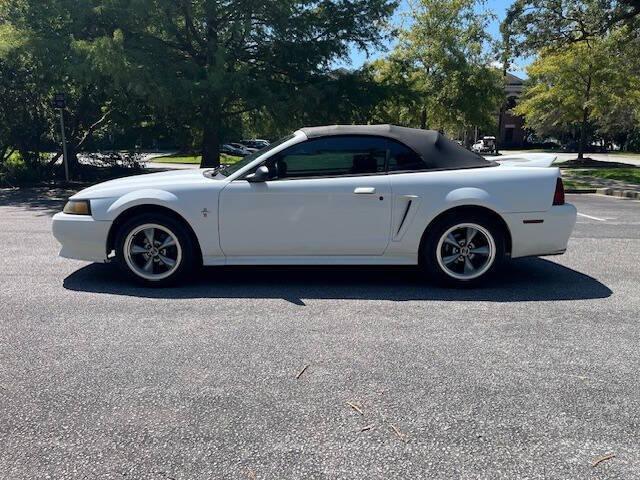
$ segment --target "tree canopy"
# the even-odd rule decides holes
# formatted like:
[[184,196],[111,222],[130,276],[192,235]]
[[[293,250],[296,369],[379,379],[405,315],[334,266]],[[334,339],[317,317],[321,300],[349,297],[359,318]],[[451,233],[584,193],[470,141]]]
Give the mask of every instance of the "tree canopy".
[[571,44],[561,51],[549,49],[543,50],[540,55],[527,70],[530,77],[524,98],[515,109],[516,113],[524,116],[527,126],[541,135],[557,135],[574,129],[579,132],[579,158],[583,158],[588,132],[599,129],[603,133],[609,133],[625,121],[632,129],[640,120],[640,82],[637,67],[637,51],[621,39],[623,32],[618,32],[608,38]]
[[500,71],[491,65],[490,47],[491,39],[487,32],[488,14],[478,15],[476,8],[478,4],[475,0],[422,0],[412,3],[411,26],[400,34],[398,45],[387,60],[374,63],[372,67],[381,81],[393,86],[393,90],[402,94],[383,105],[382,113],[390,113],[391,120],[424,128],[429,127],[451,132],[457,135],[474,126],[489,129],[494,127],[500,105],[504,96],[503,78]]
[[[66,93],[65,121],[71,171],[83,171],[77,154],[98,149],[131,149],[150,146],[202,152],[202,166],[218,165],[220,143],[253,136],[274,138],[301,125],[389,122],[407,126],[437,129],[468,141],[474,129],[492,133],[505,104],[504,78],[514,58],[525,52],[537,58],[530,70],[530,86],[519,112],[525,116],[528,126],[541,135],[575,131],[606,137],[625,145],[640,135],[636,97],[640,59],[640,4],[635,0],[516,0],[501,26],[502,41],[490,37],[488,26],[493,17],[480,0],[412,0],[405,27],[390,28],[388,24],[398,0],[147,0],[0,0],[0,167],[14,150],[30,165],[54,168],[59,157],[59,112],[50,104],[56,92]],[[358,68],[337,68],[355,48],[376,54],[377,58]],[[42,152],[58,151],[52,158]],[[588,96],[583,85],[590,81]]]
[[330,73],[333,60],[347,57],[350,44],[369,49],[382,41],[382,24],[395,8],[395,3],[388,0],[367,0],[356,2],[344,0],[273,0],[268,2],[203,0],[192,1],[182,0],[114,0],[102,3],[95,19],[101,31],[94,35],[87,35],[78,43],[98,70],[114,80],[118,88],[138,96],[161,116],[174,112],[181,112],[180,121],[201,133],[204,165],[217,165],[219,145],[226,129],[232,127],[237,116],[275,106],[305,92],[310,85],[321,86],[323,77]]
[[534,54],[544,48],[561,48],[569,44],[605,37],[611,32],[622,27],[628,27],[625,31],[635,36],[640,26],[640,2],[636,0],[516,0],[508,10],[502,30],[512,43],[517,53]]
[[[306,99],[314,101],[314,94],[342,87],[354,88],[331,68],[336,59],[346,58],[352,46],[367,49],[380,45],[385,31],[384,22],[397,6],[393,0],[272,0],[267,2],[204,0],[50,0],[46,4],[24,0],[3,0],[0,4],[0,59],[19,70],[26,68],[38,72],[35,89],[41,96],[39,104],[51,115],[47,102],[57,90],[67,93],[70,101],[68,131],[73,156],[99,131],[108,125],[117,130],[119,120],[130,128],[137,124],[164,123],[184,138],[186,143],[199,142],[203,152],[203,165],[216,165],[219,161],[219,145],[230,129],[236,128],[246,113],[257,115],[269,111],[291,118],[291,108],[302,108]],[[288,105],[286,115],[280,105]]]

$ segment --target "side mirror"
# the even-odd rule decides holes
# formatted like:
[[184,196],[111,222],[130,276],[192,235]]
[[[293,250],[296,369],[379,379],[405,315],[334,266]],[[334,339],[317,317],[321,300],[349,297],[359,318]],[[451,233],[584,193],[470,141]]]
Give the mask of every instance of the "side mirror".
[[255,183],[264,182],[269,179],[269,171],[268,167],[263,165],[258,168],[255,172],[251,174],[246,176],[245,178],[248,182]]

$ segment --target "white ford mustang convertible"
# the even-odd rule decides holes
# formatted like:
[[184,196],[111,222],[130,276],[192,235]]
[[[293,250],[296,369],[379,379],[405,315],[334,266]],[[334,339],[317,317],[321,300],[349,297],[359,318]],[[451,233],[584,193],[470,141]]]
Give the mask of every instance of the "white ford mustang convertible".
[[233,165],[220,168],[157,173],[109,181],[88,188],[70,198],[63,211],[53,218],[53,233],[62,246],[62,257],[101,262],[114,262],[129,276],[148,285],[165,285],[187,277],[189,272],[201,265],[346,265],[365,264],[388,265],[420,265],[431,277],[456,286],[479,282],[509,258],[563,254],[576,220],[576,207],[565,203],[563,186],[558,168],[550,168],[554,156],[530,155],[517,158],[502,157],[495,163],[465,149],[436,132],[383,125],[378,126],[337,126],[304,128]]

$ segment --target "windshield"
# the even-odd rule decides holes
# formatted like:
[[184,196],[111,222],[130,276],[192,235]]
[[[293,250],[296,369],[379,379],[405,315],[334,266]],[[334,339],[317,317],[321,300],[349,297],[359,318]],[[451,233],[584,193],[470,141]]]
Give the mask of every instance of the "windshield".
[[290,135],[283,138],[258,151],[246,156],[234,164],[228,165],[220,169],[218,173],[219,173],[225,176],[229,176],[233,174],[252,162],[258,157],[277,147],[291,139],[294,138],[294,135]]

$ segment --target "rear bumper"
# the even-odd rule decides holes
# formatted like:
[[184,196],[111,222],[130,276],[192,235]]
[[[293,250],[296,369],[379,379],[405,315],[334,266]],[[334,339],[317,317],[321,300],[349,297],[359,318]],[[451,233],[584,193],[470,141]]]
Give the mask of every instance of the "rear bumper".
[[576,208],[570,204],[554,206],[546,212],[506,214],[503,216],[510,230],[512,238],[512,258],[531,256],[556,255],[564,253],[576,222],[577,212]]
[[78,215],[71,215],[63,213],[58,213],[53,217],[52,230],[54,236],[62,246],[60,256],[67,258],[103,263],[107,261],[106,243],[111,222],[101,221],[97,221],[90,216]]

